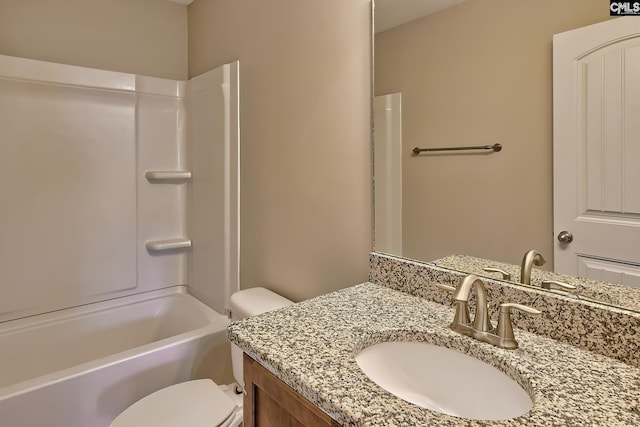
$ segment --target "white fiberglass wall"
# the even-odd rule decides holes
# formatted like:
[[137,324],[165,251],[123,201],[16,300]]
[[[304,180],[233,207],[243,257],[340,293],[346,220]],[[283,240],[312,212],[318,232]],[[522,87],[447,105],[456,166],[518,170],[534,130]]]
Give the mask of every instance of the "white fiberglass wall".
[[[192,237],[187,235],[187,189],[190,179],[186,151],[186,82],[167,80],[10,57],[0,55],[0,138],[2,150],[0,157],[0,271],[0,321],[149,290],[187,283],[187,261]],[[224,167],[213,159],[202,168]],[[217,143],[206,135],[201,139],[204,144]],[[216,277],[209,277],[208,286],[216,286]]]

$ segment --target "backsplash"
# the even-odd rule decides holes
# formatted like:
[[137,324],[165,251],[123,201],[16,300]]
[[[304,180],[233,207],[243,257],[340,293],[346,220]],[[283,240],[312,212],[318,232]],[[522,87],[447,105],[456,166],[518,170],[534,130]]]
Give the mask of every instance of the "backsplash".
[[[531,316],[514,311],[512,316],[514,327],[554,339],[625,362],[635,366],[640,366],[640,313],[624,310],[586,301],[579,301],[560,295],[555,295],[533,289],[526,289],[498,281],[483,278],[487,291],[491,318],[496,322],[499,304],[506,302],[511,302],[527,305],[542,311],[541,316]],[[429,264],[377,253],[370,253],[369,282],[398,290],[445,305],[452,305],[451,293],[435,286],[436,283],[454,286],[467,274]]]

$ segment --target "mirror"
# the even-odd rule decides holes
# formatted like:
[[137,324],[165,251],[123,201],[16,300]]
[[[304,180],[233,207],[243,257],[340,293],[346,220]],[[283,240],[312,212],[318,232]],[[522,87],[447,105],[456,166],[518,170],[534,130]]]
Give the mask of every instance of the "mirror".
[[[513,282],[518,282],[521,261],[528,250],[537,249],[548,262],[540,268],[552,274],[554,242],[553,227],[553,129],[552,38],[555,34],[610,19],[608,5],[599,0],[539,0],[532,2],[521,0],[375,0],[374,72],[375,209],[375,251],[391,254],[496,278],[502,276],[462,265],[452,254],[465,254],[469,263],[512,265],[519,271]],[[606,291],[582,292],[582,296],[640,312],[640,290],[612,284],[600,284],[608,287]],[[469,146],[490,146],[501,143],[502,151],[437,152],[413,155],[411,149]],[[380,140],[399,138],[399,145],[387,144],[380,146]],[[586,281],[579,286],[589,287]]]

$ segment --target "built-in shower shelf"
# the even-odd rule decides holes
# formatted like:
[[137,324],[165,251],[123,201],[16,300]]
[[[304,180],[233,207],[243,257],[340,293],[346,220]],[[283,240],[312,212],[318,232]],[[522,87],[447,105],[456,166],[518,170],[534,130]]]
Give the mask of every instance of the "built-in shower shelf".
[[190,171],[146,171],[145,174],[146,179],[151,183],[183,183],[191,179],[192,175]]
[[167,239],[147,241],[145,247],[150,252],[158,252],[178,250],[187,249],[191,248],[191,240],[184,238],[173,238],[171,239]]

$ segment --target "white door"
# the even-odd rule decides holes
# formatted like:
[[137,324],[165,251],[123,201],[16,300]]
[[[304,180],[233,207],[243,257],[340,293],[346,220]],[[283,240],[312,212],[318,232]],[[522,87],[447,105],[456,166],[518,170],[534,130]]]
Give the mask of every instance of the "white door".
[[554,80],[554,223],[555,244],[554,253],[555,270],[559,272],[634,286],[640,286],[640,20],[636,17],[624,17],[555,35],[553,48]]

